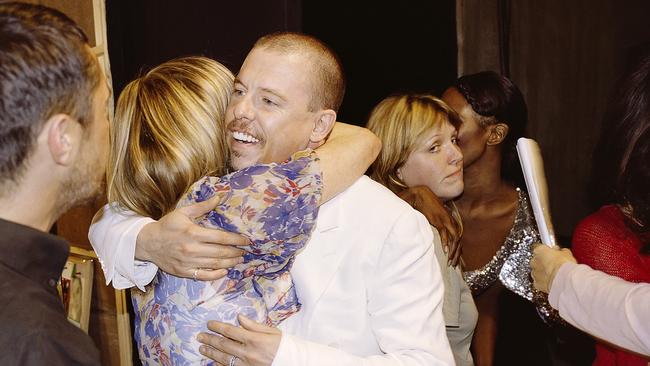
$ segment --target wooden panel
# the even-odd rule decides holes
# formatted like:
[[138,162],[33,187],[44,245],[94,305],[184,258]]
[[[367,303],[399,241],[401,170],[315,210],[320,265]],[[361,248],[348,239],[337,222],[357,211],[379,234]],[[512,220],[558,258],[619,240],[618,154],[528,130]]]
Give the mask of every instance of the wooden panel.
[[[98,261],[94,261],[94,279],[89,330],[89,334],[100,350],[102,365],[121,365],[119,347],[117,317],[117,308],[115,300],[115,290],[110,286],[106,286],[105,277]],[[71,209],[57,221],[57,234],[65,238],[75,246],[89,250],[93,250],[88,239],[88,231],[93,215],[103,204],[104,199],[94,203]]]
[[95,277],[96,279],[94,283],[89,334],[101,352],[101,357],[102,365],[120,365],[119,341],[118,336],[117,313],[115,299],[115,290],[110,286],[105,286],[105,278],[97,260],[95,263]]
[[[100,356],[103,365],[131,365],[131,359],[132,349],[130,344],[131,340],[129,321],[121,319],[126,312],[122,302],[117,302],[116,298],[123,300],[124,292],[105,285],[105,278],[101,269],[95,253],[91,250],[86,250],[75,245],[71,246],[71,253],[79,257],[86,257],[92,260],[95,277],[93,283],[89,326],[88,333],[101,351]],[[129,343],[123,348],[124,352],[119,353],[121,342]],[[127,334],[120,333],[125,324],[129,331]],[[127,357],[127,360],[122,360],[123,357]]]
[[57,222],[57,234],[64,237],[76,246],[86,249],[92,250],[92,247],[89,242],[88,237],[88,232],[92,218],[97,211],[105,204],[105,199],[101,198],[97,202],[73,208],[59,218]]

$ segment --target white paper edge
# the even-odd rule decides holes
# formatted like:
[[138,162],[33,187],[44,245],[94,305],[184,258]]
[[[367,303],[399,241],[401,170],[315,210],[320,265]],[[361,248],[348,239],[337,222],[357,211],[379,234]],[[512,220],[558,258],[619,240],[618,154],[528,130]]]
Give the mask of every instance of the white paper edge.
[[517,142],[517,151],[525,180],[530,201],[541,238],[542,243],[552,247],[556,246],[556,241],[551,216],[547,193],[547,185],[544,171],[543,162],[540,149],[536,141],[528,138],[520,138]]

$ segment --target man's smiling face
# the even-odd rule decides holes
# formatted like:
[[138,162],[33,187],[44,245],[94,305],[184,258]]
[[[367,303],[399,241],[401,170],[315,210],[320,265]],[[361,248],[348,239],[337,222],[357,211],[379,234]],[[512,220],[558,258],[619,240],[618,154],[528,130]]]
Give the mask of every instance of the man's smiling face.
[[311,99],[312,79],[311,62],[304,56],[296,53],[284,54],[264,48],[255,48],[248,55],[236,79],[232,97],[226,112],[228,143],[231,153],[231,167],[238,170],[259,163],[283,162],[295,152],[307,148],[317,114],[308,110]]

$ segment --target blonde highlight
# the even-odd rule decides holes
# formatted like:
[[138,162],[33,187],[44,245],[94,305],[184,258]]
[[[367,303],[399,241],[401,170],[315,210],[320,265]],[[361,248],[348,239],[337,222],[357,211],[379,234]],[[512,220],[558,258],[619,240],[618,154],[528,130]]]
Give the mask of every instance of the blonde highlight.
[[203,57],[185,57],[163,63],[127,85],[118,99],[114,122],[111,128],[111,146],[108,173],[108,200],[117,203],[139,214],[154,218],[159,218],[173,209],[183,193],[196,181],[206,175],[223,175],[229,155],[225,135],[225,111],[231,95],[234,77],[230,71],[216,61]]

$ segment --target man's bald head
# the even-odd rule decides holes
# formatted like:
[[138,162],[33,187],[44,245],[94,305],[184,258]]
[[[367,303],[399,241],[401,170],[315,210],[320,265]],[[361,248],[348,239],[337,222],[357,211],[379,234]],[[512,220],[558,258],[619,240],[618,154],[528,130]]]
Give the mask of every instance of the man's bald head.
[[259,48],[282,54],[302,54],[312,65],[313,75],[310,76],[313,84],[313,89],[311,99],[310,110],[332,109],[337,112],[342,102],[345,91],[345,80],[341,64],[335,53],[326,44],[311,36],[299,33],[281,32],[264,36],[255,43],[253,49]]

